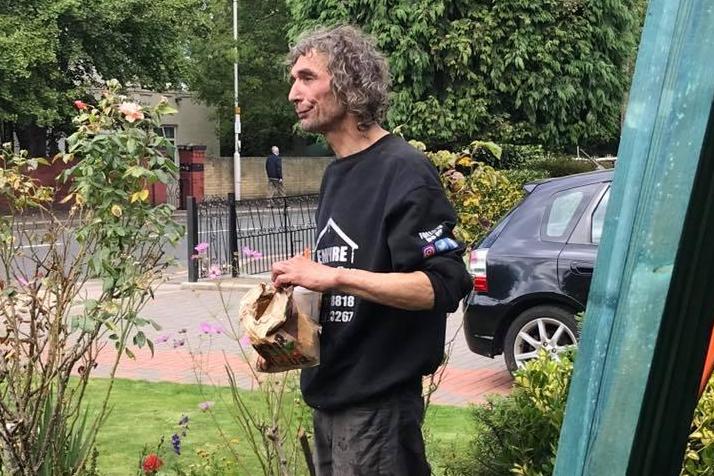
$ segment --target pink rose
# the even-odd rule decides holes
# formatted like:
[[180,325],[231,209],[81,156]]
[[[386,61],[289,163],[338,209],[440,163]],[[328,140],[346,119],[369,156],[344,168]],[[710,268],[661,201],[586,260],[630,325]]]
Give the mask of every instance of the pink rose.
[[124,102],[119,107],[119,111],[124,115],[127,122],[132,123],[138,120],[144,119],[144,115],[142,111],[141,112],[142,107],[136,103]]

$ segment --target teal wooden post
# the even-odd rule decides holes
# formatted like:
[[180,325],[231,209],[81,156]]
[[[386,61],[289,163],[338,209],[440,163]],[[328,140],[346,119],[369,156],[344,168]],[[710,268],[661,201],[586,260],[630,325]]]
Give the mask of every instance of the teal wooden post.
[[[703,156],[705,133],[714,95],[714,4],[709,0],[651,0],[641,42],[622,136],[617,165],[586,316],[586,320],[560,439],[555,472],[555,476],[647,474],[674,474],[662,467],[646,473],[643,457],[651,448],[661,446],[642,441],[672,438],[669,434],[639,434],[642,417],[658,413],[647,408],[657,384],[665,392],[667,380],[659,377],[665,372],[697,372],[691,368],[672,369],[670,354],[661,359],[654,358],[673,349],[668,340],[683,337],[662,335],[660,330],[673,328],[667,323],[688,317],[698,326],[714,313],[714,309],[700,309],[696,316],[682,316],[684,307],[666,306],[677,283],[671,281],[699,161],[712,160]],[[703,359],[704,336],[691,342],[693,359]],[[680,419],[691,417],[691,391],[684,403]],[[683,392],[692,390],[688,387],[675,390]],[[663,429],[649,427],[649,433]],[[714,221],[710,214],[699,214]]]

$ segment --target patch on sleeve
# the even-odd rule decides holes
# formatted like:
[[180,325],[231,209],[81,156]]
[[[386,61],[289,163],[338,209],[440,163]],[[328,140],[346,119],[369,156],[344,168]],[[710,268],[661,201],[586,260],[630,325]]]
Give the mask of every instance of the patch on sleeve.
[[419,238],[429,243],[433,242],[444,234],[445,227],[443,223],[435,228],[427,231],[419,232]]
[[436,248],[434,244],[429,244],[422,248],[423,256],[426,258],[433,256],[436,252]]
[[438,253],[441,253],[455,249],[457,249],[459,245],[456,241],[452,239],[447,237],[439,240],[434,243],[435,246]]
[[423,247],[422,250],[423,256],[426,258],[442,253],[452,250],[457,249],[459,245],[456,241],[450,238],[443,238],[433,243],[431,243]]

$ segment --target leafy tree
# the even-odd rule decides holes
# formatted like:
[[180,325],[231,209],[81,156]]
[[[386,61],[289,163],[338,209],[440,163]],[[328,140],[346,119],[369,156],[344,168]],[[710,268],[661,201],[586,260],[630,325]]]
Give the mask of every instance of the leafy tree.
[[506,143],[540,143],[552,148],[614,142],[619,134],[621,103],[628,84],[638,25],[637,12],[641,11],[643,0],[610,0],[599,2],[580,0],[363,0],[287,0],[292,18],[290,36],[294,38],[300,31],[317,26],[346,22],[360,25],[374,35],[380,48],[388,54],[393,78],[393,98],[387,126],[399,128],[406,136],[423,139],[432,149],[466,144],[474,137],[486,137]]
[[[292,141],[292,126],[295,120],[294,112],[287,99],[289,87],[286,77],[285,57],[288,48],[286,39],[288,15],[284,0],[264,0],[260,2],[249,0],[240,0],[238,20],[239,24],[238,54],[239,70],[239,98],[242,126],[241,137],[243,155],[261,155],[269,153],[271,145],[287,148]],[[223,156],[233,154],[234,128],[233,63],[235,58],[232,25],[232,2],[221,0],[207,0],[207,6],[210,26],[205,33],[192,41],[190,54],[191,60],[190,80],[191,88],[200,98],[216,108]]]
[[0,0],[0,131],[3,141],[11,139],[13,130],[18,134],[22,147],[29,149],[32,155],[44,155],[46,151],[46,128],[52,128],[54,135],[71,130],[72,101],[79,98],[90,99],[89,87],[98,86],[101,78],[116,78],[123,82],[158,90],[182,84],[186,54],[186,40],[199,22],[202,14],[202,0],[157,0],[150,2],[138,0]]

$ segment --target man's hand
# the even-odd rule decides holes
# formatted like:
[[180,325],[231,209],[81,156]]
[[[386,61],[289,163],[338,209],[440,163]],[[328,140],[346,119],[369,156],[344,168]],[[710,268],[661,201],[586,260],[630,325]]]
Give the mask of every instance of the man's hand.
[[304,256],[296,256],[287,260],[274,263],[272,269],[272,278],[273,284],[277,287],[284,287],[294,285],[301,286],[310,290],[320,292],[324,292],[337,286],[338,269],[317,263]]

